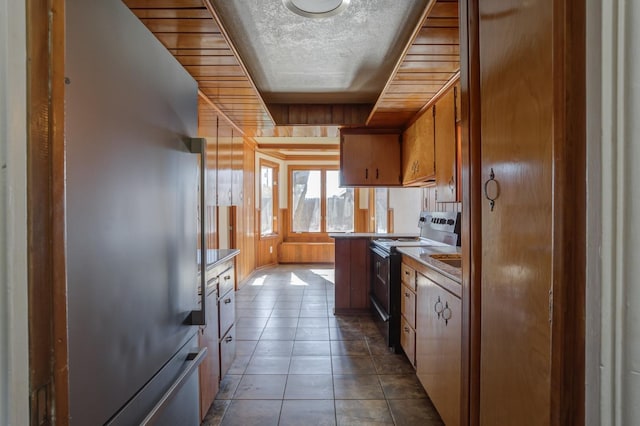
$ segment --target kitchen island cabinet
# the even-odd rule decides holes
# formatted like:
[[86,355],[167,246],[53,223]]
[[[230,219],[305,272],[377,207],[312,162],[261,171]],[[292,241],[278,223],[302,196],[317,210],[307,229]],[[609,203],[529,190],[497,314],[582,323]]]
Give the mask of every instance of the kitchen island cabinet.
[[369,250],[370,238],[363,237],[361,238],[336,238],[335,243],[335,314],[348,314],[369,313],[369,271],[370,257]]

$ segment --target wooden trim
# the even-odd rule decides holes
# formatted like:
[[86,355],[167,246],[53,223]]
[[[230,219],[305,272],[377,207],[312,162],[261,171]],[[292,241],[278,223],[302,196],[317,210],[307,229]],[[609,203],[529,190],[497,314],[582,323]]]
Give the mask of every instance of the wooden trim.
[[461,151],[462,217],[462,295],[462,312],[461,425],[479,425],[480,413],[480,373],[481,277],[482,236],[481,201],[482,180],[481,171],[481,142],[479,38],[479,15],[478,0],[461,0],[459,4],[460,11],[461,105],[462,130]]
[[260,143],[256,146],[261,150],[299,150],[326,151],[339,151],[340,144],[315,144],[293,143],[290,144],[286,143]]
[[[279,179],[279,172],[280,164],[261,158],[260,157],[259,162],[260,173],[259,176],[259,200],[258,213],[259,211],[258,220],[258,234],[260,239],[264,239],[273,236],[278,236],[281,228],[278,215],[279,209],[279,196],[280,192]],[[273,233],[264,236],[261,232],[262,189],[261,180],[261,172],[263,166],[268,167],[273,169],[273,182],[272,180],[273,192],[272,196],[273,200],[272,210],[273,218]]]
[[554,181],[553,202],[553,303],[551,377],[551,425],[581,425],[585,423],[585,318],[586,284],[586,91],[586,11],[584,2],[576,0],[565,0],[553,3],[553,55],[554,107],[553,164]]
[[229,118],[205,93],[200,89],[198,89],[198,96],[210,106],[215,112],[218,116],[223,118],[226,122],[241,134],[243,138],[247,138],[250,136],[246,136],[243,130],[239,127],[231,120]]
[[238,52],[219,16],[216,11],[214,6],[211,0],[202,0],[205,6],[209,11],[216,22],[224,38],[243,72],[245,77],[255,92],[256,98],[260,103],[271,122],[275,124],[275,121],[270,111],[262,98],[260,93]]
[[[420,116],[428,111],[428,109],[435,105],[442,97],[460,81],[461,72],[459,71],[453,75],[438,91],[415,115],[412,119],[408,121],[404,129],[405,130],[421,117]],[[464,52],[462,50],[462,39],[461,42],[461,56]],[[462,28],[461,30],[461,36],[462,34]]]
[[366,124],[368,125],[378,110],[380,102],[382,98],[394,81],[396,76],[402,65],[407,54],[413,43],[419,35],[423,26],[425,23],[431,11],[437,2],[436,0],[430,0],[428,4],[425,8],[413,31],[411,36],[398,59],[391,74],[384,87],[377,99],[366,120]]
[[29,351],[31,424],[52,424],[65,425],[69,423],[67,323],[65,202],[64,88],[64,36],[65,4],[63,0],[40,0],[27,2],[27,48],[28,56],[27,81],[28,135],[27,158],[28,235],[29,245],[28,263],[29,271]]

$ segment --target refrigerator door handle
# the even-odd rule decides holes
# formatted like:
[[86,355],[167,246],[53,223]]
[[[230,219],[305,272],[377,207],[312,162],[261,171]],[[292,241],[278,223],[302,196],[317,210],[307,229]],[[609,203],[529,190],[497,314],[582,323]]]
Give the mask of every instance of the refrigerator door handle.
[[203,347],[196,353],[189,353],[187,357],[188,364],[161,398],[140,424],[141,426],[152,425],[157,419],[157,418],[162,412],[164,408],[168,403],[177,393],[190,376],[196,371],[206,355],[207,347]]
[[206,261],[207,257],[205,216],[206,212],[206,147],[207,143],[205,138],[191,138],[189,146],[191,153],[200,154],[200,213],[200,305],[200,309],[191,311],[189,318],[190,325],[206,325],[205,310],[206,312],[206,289],[207,285],[206,270]]

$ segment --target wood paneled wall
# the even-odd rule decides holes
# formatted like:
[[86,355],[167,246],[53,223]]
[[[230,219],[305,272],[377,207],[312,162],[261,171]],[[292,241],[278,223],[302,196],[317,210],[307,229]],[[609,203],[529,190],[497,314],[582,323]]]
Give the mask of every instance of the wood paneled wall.
[[235,258],[236,266],[236,271],[237,287],[240,287],[251,275],[256,268],[256,230],[254,202],[255,155],[255,144],[250,138],[243,138],[242,167],[242,194],[240,202],[234,209],[234,248],[240,249],[240,254]]

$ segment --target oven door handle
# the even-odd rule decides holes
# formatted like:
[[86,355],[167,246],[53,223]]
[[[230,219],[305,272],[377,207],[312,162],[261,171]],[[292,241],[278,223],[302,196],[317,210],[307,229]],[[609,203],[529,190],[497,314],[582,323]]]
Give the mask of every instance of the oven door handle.
[[378,255],[384,259],[388,258],[389,257],[389,253],[387,253],[377,247],[373,246],[370,247],[370,248],[372,252],[373,252]]
[[375,308],[382,320],[385,322],[389,321],[390,316],[386,313],[384,311],[380,306],[376,300],[373,295],[370,295],[370,300],[372,304]]

